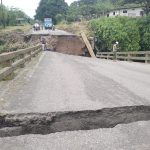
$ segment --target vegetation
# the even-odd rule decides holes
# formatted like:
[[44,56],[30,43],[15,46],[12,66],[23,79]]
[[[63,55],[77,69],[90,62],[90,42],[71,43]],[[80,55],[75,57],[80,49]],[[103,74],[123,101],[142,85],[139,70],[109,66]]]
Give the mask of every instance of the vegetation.
[[23,32],[21,33],[28,32],[32,27],[32,25],[30,24],[24,24],[24,25],[10,26],[9,26],[4,27],[6,28],[0,27],[0,34],[6,33],[7,34],[9,32]]
[[150,50],[150,13],[149,15],[145,17],[138,20],[138,25],[141,39],[140,42],[141,50]]
[[108,11],[119,8],[122,8],[127,7],[125,8],[141,6],[145,8],[144,9],[147,15],[150,11],[150,6],[149,6],[150,1],[148,0],[79,0],[74,2],[73,2],[68,9],[67,16],[67,21],[69,22],[81,20],[90,20],[94,18],[98,18],[105,15]]
[[123,2],[124,4],[129,3],[127,4],[132,3],[141,4],[143,6],[146,13],[147,14],[149,14],[150,12],[150,0],[123,0]]
[[30,21],[28,16],[22,11],[18,9],[12,8],[14,9],[9,9],[4,6],[5,5],[0,5],[0,26],[6,27],[7,26],[13,26],[17,24],[17,23],[16,19],[19,18],[26,18],[27,23],[28,22]]
[[68,32],[74,33],[75,34],[79,36],[81,35],[81,32],[83,32],[88,36],[90,36],[90,32],[88,28],[88,22],[87,21],[84,21],[80,22],[75,22],[67,24],[63,22],[62,22],[57,25],[56,26],[57,29],[64,30]]
[[69,6],[63,1],[65,0],[41,0],[39,6],[36,11],[35,19],[37,19],[43,21],[44,18],[46,17],[50,17],[56,22],[54,23],[58,23],[65,20],[65,21],[70,22],[78,21],[83,20],[89,20],[95,18],[99,18],[99,17],[104,15],[105,14],[109,11],[117,8],[126,7],[145,6],[145,11],[148,12],[149,12],[149,7],[148,8],[147,4],[149,5],[149,0],[106,0],[79,0],[74,2]]
[[[29,44],[30,43],[26,44],[23,40],[23,36],[22,33],[23,33],[30,30],[28,29],[31,29],[31,25],[27,23],[31,23],[32,20],[30,19],[29,18],[24,12],[20,10],[15,8],[11,9],[8,8],[3,5],[0,5],[0,53],[5,52],[7,52],[19,49],[20,48],[24,48],[28,46]],[[17,20],[17,18],[23,18],[23,20]],[[22,23],[18,22],[20,21],[24,21]]]
[[96,37],[98,37],[97,45],[99,46],[100,51],[112,51],[112,45],[115,41],[119,41],[119,46],[121,51],[131,51],[146,50],[150,50],[150,42],[149,44],[150,38],[150,16],[147,16],[147,17],[139,19],[135,19],[126,17],[106,18],[102,19],[98,19],[90,21],[90,27],[94,32]]
[[8,52],[15,51],[19,49],[23,49],[29,47],[33,46],[31,45],[35,45],[39,42],[38,39],[36,39],[32,40],[30,36],[26,36],[25,37],[24,32],[30,31],[28,30],[31,29],[31,25],[27,24],[28,25],[20,26],[11,26],[7,27],[4,29],[0,29],[0,54],[4,52]]
[[80,1],[76,1],[71,4],[68,10],[67,17],[67,21],[77,21],[82,19],[82,20],[84,19],[89,20],[93,18],[97,18],[99,17],[109,10],[113,9],[114,7],[113,3],[110,2],[110,0],[78,0]]
[[[119,41],[120,50],[125,51],[149,50],[150,50],[150,16],[148,16],[149,11],[149,6],[150,0],[79,0],[74,2],[69,6],[62,0],[41,0],[39,7],[37,9],[35,18],[42,21],[46,17],[51,17],[56,23],[60,23],[59,27],[75,33],[77,32],[74,28],[83,29],[78,27],[83,23],[76,23],[81,21],[95,19],[89,22],[90,28],[95,34],[99,40],[97,41],[100,51],[112,51],[112,43],[115,41]],[[144,7],[145,13],[146,11],[147,16],[140,19],[135,19],[126,17],[106,18],[102,18],[108,11],[118,8],[127,7],[125,8],[131,7],[135,7],[140,6]],[[77,22],[73,25],[71,22]],[[64,25],[64,22],[69,23]],[[101,18],[102,19],[96,19],[94,18]]]
[[[112,51],[112,43],[115,41],[119,41],[120,50],[124,51],[145,50],[150,50],[150,15],[147,14],[150,12],[150,0],[80,0],[73,2],[69,7],[64,0],[41,0],[39,5],[36,11],[35,19],[43,21],[45,17],[51,17],[55,23],[59,23],[61,25],[57,26],[61,28],[66,28],[66,30],[79,34],[79,32],[85,30],[85,26],[87,25],[87,20],[92,20],[89,23],[90,28],[98,38],[97,43],[101,51]],[[109,11],[117,8],[126,7],[130,7],[132,6],[143,6],[147,16],[139,19],[127,18],[128,17],[105,18],[101,18]],[[23,12],[17,9],[10,9],[0,4],[0,33],[1,31],[1,27],[10,26],[16,25],[16,18],[28,18],[28,16]],[[6,43],[5,45],[2,39],[0,42],[0,50],[5,49]],[[11,27],[5,29],[5,31],[13,30],[13,28]],[[76,24],[72,24],[72,22],[76,22]],[[31,20],[27,19],[28,23]],[[100,18],[102,19],[95,19]],[[89,32],[86,33],[89,34]],[[64,24],[65,21],[65,26]]]
[[55,23],[57,22],[55,21],[65,20],[65,18],[68,7],[67,3],[64,2],[64,0],[41,0],[39,5],[36,11],[35,19],[37,19],[43,21],[45,17],[46,19],[48,17],[52,18]]

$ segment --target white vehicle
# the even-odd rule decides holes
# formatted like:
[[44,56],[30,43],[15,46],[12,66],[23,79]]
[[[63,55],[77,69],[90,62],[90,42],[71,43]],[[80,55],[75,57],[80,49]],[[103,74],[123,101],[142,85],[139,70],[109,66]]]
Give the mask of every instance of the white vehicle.
[[40,25],[37,23],[35,23],[33,27],[34,29],[34,31],[36,31],[40,30]]

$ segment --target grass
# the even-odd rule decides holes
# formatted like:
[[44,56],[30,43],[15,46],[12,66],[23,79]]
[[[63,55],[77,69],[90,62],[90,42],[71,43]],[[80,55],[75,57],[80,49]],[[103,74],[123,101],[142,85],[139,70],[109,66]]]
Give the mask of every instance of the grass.
[[5,28],[0,27],[0,33],[12,32],[15,31],[28,32],[32,27],[32,25],[28,24],[24,24],[26,25],[11,26],[9,26]]
[[88,22],[87,21],[84,21],[80,22],[76,22],[69,24],[61,23],[56,26],[57,29],[64,30],[68,32],[75,33],[73,34],[80,35],[82,31],[83,32],[88,36],[89,34],[90,36],[90,32],[88,28]]
[[5,45],[0,45],[0,54],[4,51],[5,47]]

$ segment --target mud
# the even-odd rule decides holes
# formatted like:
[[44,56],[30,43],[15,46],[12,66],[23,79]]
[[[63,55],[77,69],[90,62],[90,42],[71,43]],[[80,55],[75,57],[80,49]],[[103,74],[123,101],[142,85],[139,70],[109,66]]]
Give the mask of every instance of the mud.
[[101,128],[112,128],[119,124],[126,124],[139,121],[146,121],[150,120],[150,106],[146,106],[140,105],[142,106],[130,106],[111,108],[106,108],[98,110],[93,110],[66,112],[41,113],[37,113],[17,114],[1,114],[0,117],[0,137],[15,136],[23,135],[28,134],[48,134],[58,132],[66,131],[85,130],[89,130]]

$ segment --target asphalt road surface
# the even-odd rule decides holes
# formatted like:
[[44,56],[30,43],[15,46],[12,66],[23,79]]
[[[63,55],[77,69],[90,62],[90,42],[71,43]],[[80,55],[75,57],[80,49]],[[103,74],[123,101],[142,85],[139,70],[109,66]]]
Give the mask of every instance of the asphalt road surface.
[[[40,56],[28,64],[26,68],[22,69],[12,81],[2,81],[0,84],[0,106],[1,112],[10,113],[45,112],[87,110],[92,110],[111,107],[141,105],[150,105],[150,65],[138,63],[128,62],[112,61],[88,58],[61,54],[53,52],[43,52]],[[142,121],[124,125],[119,125],[111,129],[100,129],[88,131],[78,131],[57,133],[48,135],[29,135],[14,137],[0,138],[1,150],[47,150],[51,149],[57,150],[62,149],[75,150],[79,149],[88,150],[150,150],[150,121]]]
[[61,30],[56,29],[54,30],[43,30],[45,29],[37,31],[31,30],[29,34],[34,35],[54,35],[58,36],[65,35],[74,35],[74,34]]

